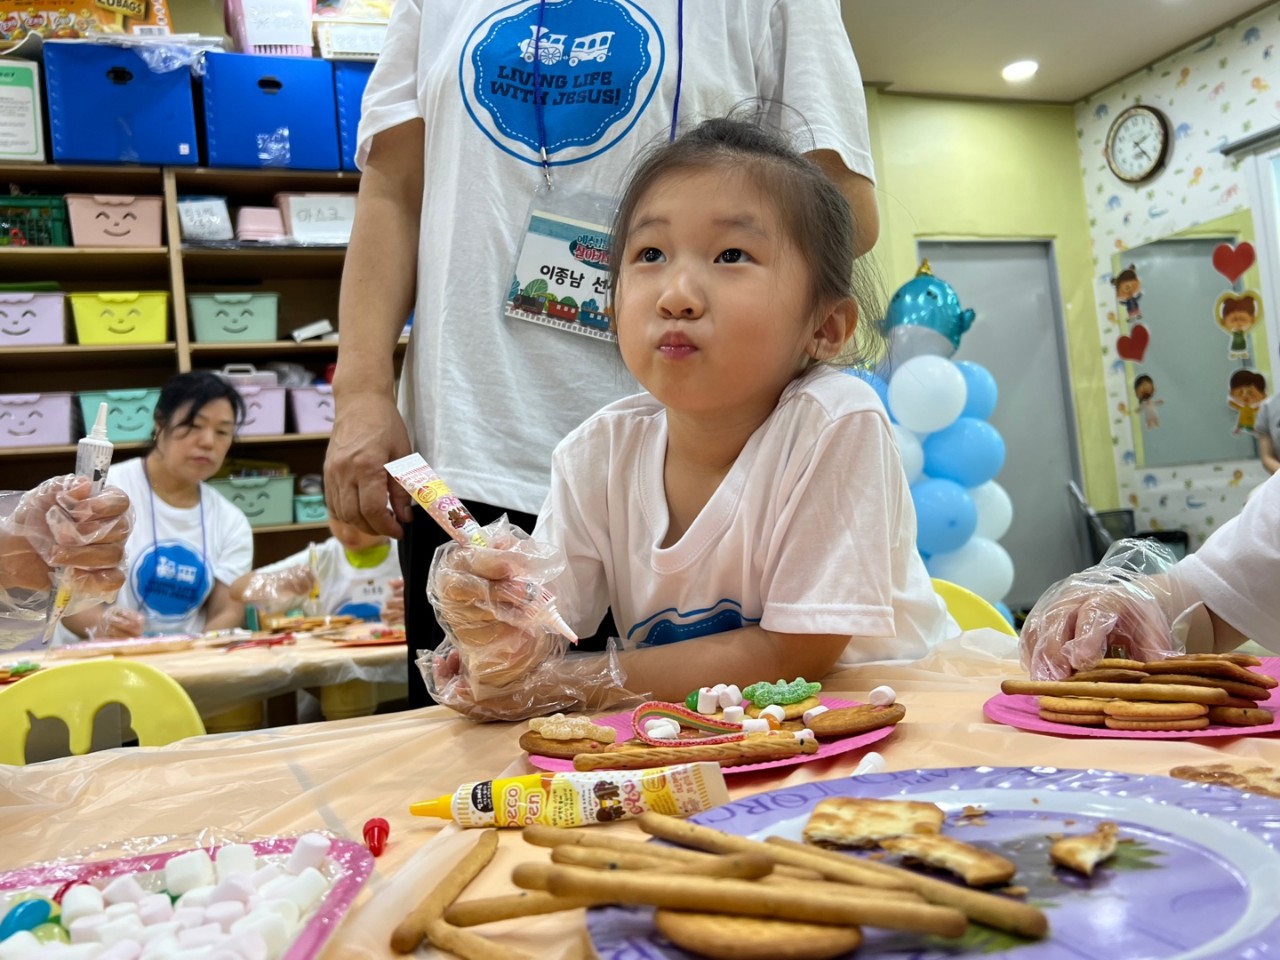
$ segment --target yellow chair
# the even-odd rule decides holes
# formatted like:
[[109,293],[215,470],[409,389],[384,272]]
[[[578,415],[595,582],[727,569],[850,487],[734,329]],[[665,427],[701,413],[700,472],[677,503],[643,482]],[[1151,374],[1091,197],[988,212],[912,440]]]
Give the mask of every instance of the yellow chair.
[[157,746],[206,732],[198,712],[184,689],[168,675],[147,664],[123,660],[93,660],[49,667],[0,689],[0,764],[23,765],[31,718],[57,717],[67,724],[71,751],[77,756],[89,752],[95,715],[105,704],[120,703],[130,711],[130,724],[142,745]]
[[963,631],[980,628],[990,628],[1010,636],[1017,636],[1017,633],[1005,618],[992,604],[966,588],[945,580],[934,578],[932,583],[936,593],[943,599],[948,612]]

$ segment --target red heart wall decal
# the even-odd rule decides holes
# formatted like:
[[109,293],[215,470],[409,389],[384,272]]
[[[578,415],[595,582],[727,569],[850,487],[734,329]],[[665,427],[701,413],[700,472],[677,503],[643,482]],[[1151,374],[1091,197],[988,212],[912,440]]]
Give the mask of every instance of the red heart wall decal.
[[1214,249],[1212,260],[1214,268],[1230,282],[1234,283],[1256,262],[1256,255],[1253,246],[1245,240],[1233,248],[1230,244],[1224,243],[1219,245]]
[[1141,362],[1145,354],[1146,349],[1149,343],[1149,331],[1143,324],[1134,324],[1129,335],[1119,337],[1116,344],[1117,352],[1121,358],[1135,362]]

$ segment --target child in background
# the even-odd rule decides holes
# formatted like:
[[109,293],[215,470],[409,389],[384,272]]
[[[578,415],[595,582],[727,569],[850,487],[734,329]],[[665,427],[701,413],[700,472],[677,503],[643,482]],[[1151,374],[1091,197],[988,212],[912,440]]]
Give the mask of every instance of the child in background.
[[[854,226],[846,200],[821,171],[780,138],[749,122],[712,120],[653,152],[639,167],[619,206],[609,261],[621,358],[647,392],[608,405],[562,441],[553,454],[551,487],[532,539],[563,551],[565,570],[547,584],[559,613],[579,635],[591,635],[610,607],[622,636],[618,663],[630,689],[677,701],[698,685],[824,676],[840,660],[919,657],[944,635],[945,615],[915,545],[916,523],[908,486],[883,406],[870,386],[833,368],[857,361],[852,339],[860,316],[853,288]],[[599,654],[570,655],[561,661],[530,656],[528,673],[498,689],[467,673],[467,644],[507,643],[512,650],[539,650],[547,631],[510,625],[512,609],[490,601],[493,578],[523,579],[524,553],[448,546],[436,553],[428,594],[459,648],[434,659],[437,694],[448,705],[482,717],[528,713],[555,701],[557,691],[585,689],[583,699],[600,706],[600,684],[620,679]]]
[[367,534],[348,524],[331,517],[328,524],[333,537],[284,559],[238,578],[232,586],[232,595],[237,601],[261,606],[268,612],[284,612],[304,603],[319,586],[315,615],[348,615],[364,621],[403,622],[403,597],[398,558],[387,537]]

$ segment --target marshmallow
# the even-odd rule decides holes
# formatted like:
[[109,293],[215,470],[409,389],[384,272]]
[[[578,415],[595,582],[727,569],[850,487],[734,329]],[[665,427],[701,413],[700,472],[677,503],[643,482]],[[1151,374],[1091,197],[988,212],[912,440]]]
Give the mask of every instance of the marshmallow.
[[81,915],[69,924],[68,929],[72,943],[95,942],[100,942],[100,936],[98,932],[102,926],[108,923],[109,919],[102,913]]
[[142,951],[142,945],[136,939],[123,939],[97,954],[95,960],[137,960]]
[[802,716],[803,723],[807,726],[811,723],[813,719],[823,713],[828,712],[829,708],[823,705],[817,705],[805,711]]
[[212,904],[206,909],[205,917],[208,922],[218,924],[223,931],[229,931],[232,924],[246,914],[246,909],[243,902],[228,900]]
[[138,915],[145,925],[149,926],[171,920],[174,910],[171,900],[165,893],[148,894],[138,905]]
[[773,717],[780,723],[786,719],[786,711],[781,705],[773,704],[762,708],[759,712],[759,717]]
[[144,925],[135,913],[107,921],[96,928],[97,939],[106,946],[110,946],[122,940],[131,940],[140,941]]
[[816,736],[813,731],[807,728],[799,730],[795,735],[796,739],[801,741],[812,740],[816,740]]
[[43,952],[33,956],[33,960],[41,960],[46,957],[53,958],[57,960],[94,960],[102,954],[103,947],[96,942],[70,945],[60,944],[46,944]]
[[725,686],[718,694],[718,704],[721,709],[740,705],[743,700],[742,694],[738,686],[730,684]]
[[210,894],[209,905],[226,901],[232,901],[244,903],[255,893],[256,889],[249,877],[243,874],[237,873],[222,881]]
[[0,945],[0,960],[25,960],[33,955],[42,948],[43,944],[28,930],[22,930],[9,935]]
[[109,919],[116,919],[123,916],[134,915],[139,915],[139,903],[130,901],[123,901],[107,906],[103,912]]
[[674,740],[680,737],[680,726],[678,722],[669,718],[654,718],[646,723],[645,730],[646,735],[654,739]]
[[741,723],[745,715],[744,707],[739,706],[728,706],[723,708],[723,719],[729,723]]
[[105,905],[102,892],[92,885],[86,884],[78,884],[71,887],[64,893],[61,905],[63,925],[69,928],[78,918],[91,914],[101,914]]
[[287,930],[291,933],[298,926],[301,916],[301,912],[296,904],[290,899],[277,899],[275,900],[265,901],[260,909],[277,913],[284,919]]
[[711,688],[704,687],[699,689],[697,698],[696,711],[701,714],[707,715],[714,714],[719,708],[719,693]]
[[190,907],[203,908],[209,904],[213,893],[216,888],[211,885],[203,885],[189,890],[180,896],[176,902],[176,907]]
[[298,875],[308,868],[318,868],[322,866],[332,843],[329,838],[315,832],[304,834],[299,837],[285,867],[287,873]]
[[204,924],[205,907],[184,906],[180,904],[173,911],[171,919],[182,929],[200,926]]
[[287,885],[293,878],[285,873],[264,884],[258,891],[259,896],[265,899],[273,899],[280,896],[279,891]]
[[257,857],[253,847],[248,844],[227,844],[218,849],[215,859],[217,879],[222,882],[234,873],[252,874],[258,867]]
[[175,934],[170,934],[147,941],[142,956],[143,960],[166,960],[179,956],[180,947]]
[[216,923],[209,923],[198,927],[181,930],[178,934],[178,943],[184,947],[193,947],[212,946],[220,943],[226,938],[223,928]]
[[178,923],[170,920],[145,925],[141,937],[144,947],[157,940],[166,937],[176,938],[177,934],[181,928]]
[[869,702],[875,706],[885,706],[892,705],[896,700],[896,693],[893,688],[887,685],[876,686],[870,693]]
[[215,877],[213,862],[202,848],[172,857],[165,865],[165,887],[171,895],[180,896],[196,888],[213,884]]
[[240,960],[268,960],[268,949],[265,941],[258,933],[250,931],[242,931],[232,935],[228,942],[228,948],[235,950]]
[[283,952],[287,944],[289,935],[284,919],[278,914],[270,911],[258,911],[247,915],[234,923],[232,927],[233,934],[250,933],[256,934],[264,941],[269,957],[279,957]]
[[887,768],[887,764],[883,756],[875,752],[870,752],[866,754],[852,773],[851,776],[860,776],[860,775],[881,773],[885,772]]
[[301,913],[306,913],[320,898],[328,888],[328,881],[319,871],[309,867],[275,891],[273,899],[285,899],[293,902]]
[[772,728],[768,719],[760,718],[745,718],[742,722],[742,728],[745,733],[768,733]]
[[260,889],[268,882],[282,875],[282,871],[279,866],[273,863],[267,863],[252,874],[250,879],[255,887]]
[[142,900],[146,893],[139,884],[134,874],[127,874],[115,878],[105,888],[102,892],[105,903],[113,905],[124,902],[136,903]]

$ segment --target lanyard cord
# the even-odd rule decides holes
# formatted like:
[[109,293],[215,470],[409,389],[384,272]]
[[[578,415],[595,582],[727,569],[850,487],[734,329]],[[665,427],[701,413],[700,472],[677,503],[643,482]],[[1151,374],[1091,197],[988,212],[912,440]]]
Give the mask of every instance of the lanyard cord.
[[[544,31],[544,19],[547,0],[539,0],[538,19],[533,48],[534,104],[539,142],[539,154],[547,187],[551,189],[552,179],[545,124],[545,115],[540,82],[542,58],[541,54]],[[673,103],[673,111],[669,131],[669,141],[674,141],[677,132],[683,72],[683,0],[677,0],[677,61],[676,88]]]
[[[156,497],[150,479],[145,456],[142,465],[150,497],[150,509],[153,533],[153,555],[158,558],[158,526],[156,516],[155,501]],[[197,489],[201,534],[201,563],[208,571],[206,530],[203,506],[203,492],[199,485]],[[147,598],[144,591],[139,598],[143,604],[147,606]]]

